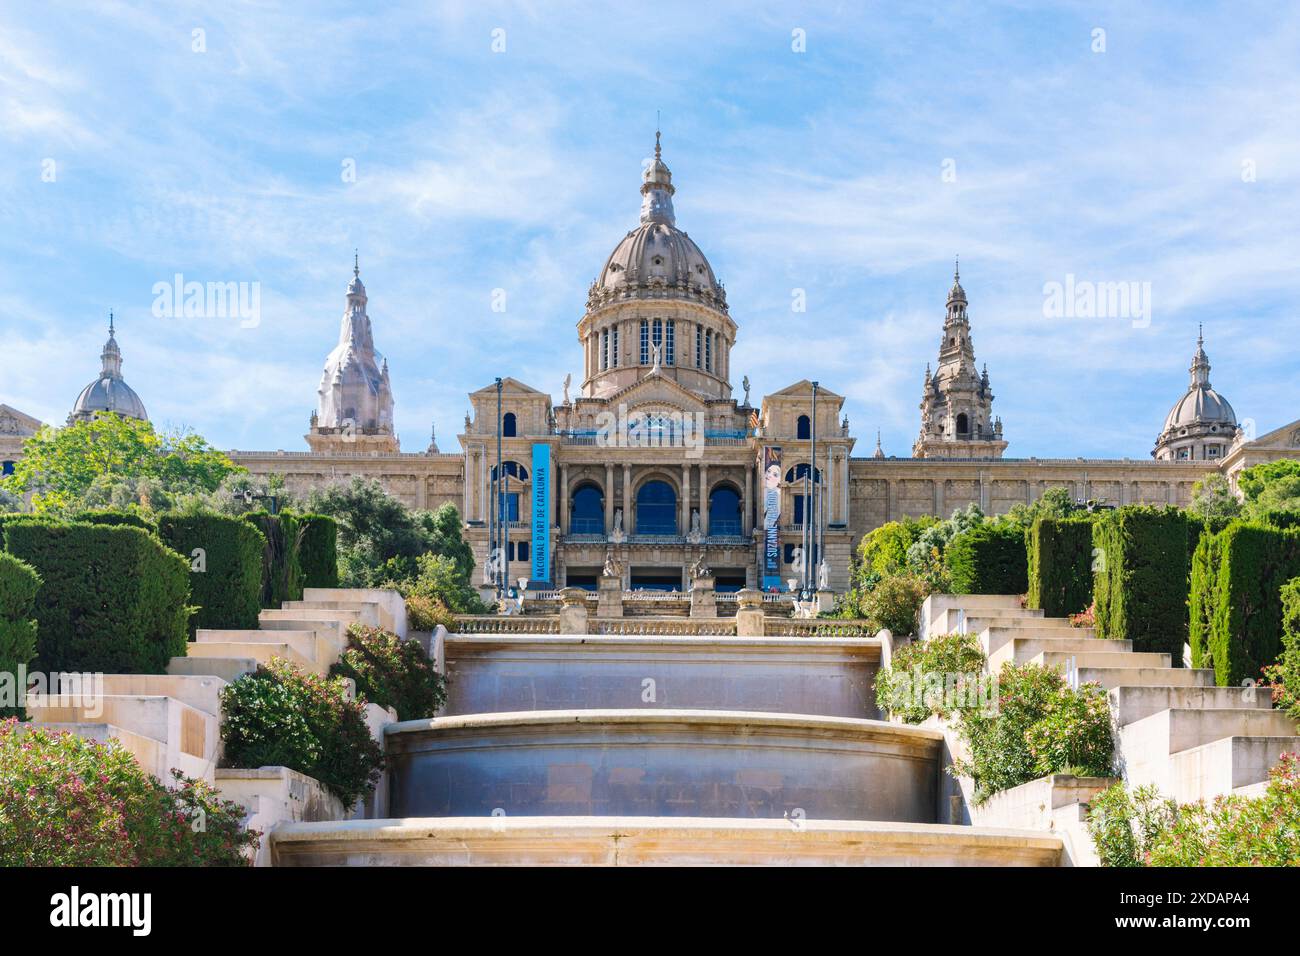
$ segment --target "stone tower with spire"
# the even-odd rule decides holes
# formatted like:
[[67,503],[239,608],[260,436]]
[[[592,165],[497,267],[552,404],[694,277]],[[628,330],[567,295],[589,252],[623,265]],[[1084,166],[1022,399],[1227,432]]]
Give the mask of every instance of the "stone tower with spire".
[[347,286],[346,303],[338,343],[327,358],[318,390],[318,406],[311,419],[311,429],[306,439],[313,452],[395,452],[400,450],[393,426],[393,399],[387,362],[374,346],[371,322],[367,312],[367,294],[359,275],[359,263],[354,257],[354,277]]
[[955,268],[953,285],[948,297],[938,364],[934,372],[927,366],[921,403],[921,430],[912,452],[915,458],[1000,458],[1008,445],[1002,436],[1002,423],[991,414],[993,397],[986,365],[982,371],[977,370],[967,311],[967,297],[960,283],[959,269]]
[[1154,458],[1161,461],[1178,460],[1217,460],[1225,456],[1239,437],[1240,431],[1235,413],[1228,401],[1210,386],[1210,363],[1203,347],[1203,331],[1198,327],[1197,345],[1189,371],[1190,377],[1188,389],[1172,408],[1152,452]]
[[68,424],[93,420],[96,416],[106,413],[114,413],[126,418],[148,421],[148,416],[140,398],[122,377],[122,355],[115,337],[114,319],[110,312],[109,335],[101,353],[101,371],[99,377],[86,386],[79,395],[67,420]]

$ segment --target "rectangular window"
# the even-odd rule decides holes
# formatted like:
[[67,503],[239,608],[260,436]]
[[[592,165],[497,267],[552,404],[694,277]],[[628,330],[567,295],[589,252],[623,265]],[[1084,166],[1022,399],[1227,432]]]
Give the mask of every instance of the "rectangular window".
[[602,331],[601,336],[601,353],[600,368],[605,371],[609,366],[609,332],[607,329]]
[[804,510],[805,496],[801,494],[797,494],[793,496],[794,500],[794,517],[793,524],[801,527],[804,523]]
[[640,323],[640,364],[643,365],[649,364],[650,345],[649,338],[649,325],[647,320],[642,319]]
[[665,352],[665,365],[674,365],[675,337],[675,320],[667,320],[666,327]]
[[661,319],[653,319],[653,344],[660,347],[661,361],[662,361],[663,332]]
[[616,325],[612,331],[612,344],[611,367],[618,367],[619,363],[619,329]]
[[700,368],[702,364],[702,355],[703,327],[697,324],[695,328],[695,367]]
[[712,371],[713,365],[712,357],[713,335],[712,330],[705,333],[705,371]]

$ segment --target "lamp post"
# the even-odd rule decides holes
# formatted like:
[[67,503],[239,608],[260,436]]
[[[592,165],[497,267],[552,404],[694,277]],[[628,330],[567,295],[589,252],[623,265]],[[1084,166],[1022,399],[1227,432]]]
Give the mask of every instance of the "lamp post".
[[504,472],[502,456],[502,402],[503,380],[498,376],[495,380],[497,395],[496,434],[497,444],[497,494],[496,498],[497,518],[497,548],[499,548],[500,562],[497,572],[496,591],[498,600],[502,598],[507,580],[509,527],[508,515],[505,511],[506,496],[508,488],[508,479]]
[[[817,467],[817,400],[819,385],[818,381],[812,381],[812,406],[810,470],[812,485],[812,499],[811,518],[813,522],[811,529],[812,553],[812,574],[816,574],[816,566],[820,561],[820,535],[818,504],[820,498],[819,489],[820,482]],[[809,585],[816,585],[816,578],[810,576]]]

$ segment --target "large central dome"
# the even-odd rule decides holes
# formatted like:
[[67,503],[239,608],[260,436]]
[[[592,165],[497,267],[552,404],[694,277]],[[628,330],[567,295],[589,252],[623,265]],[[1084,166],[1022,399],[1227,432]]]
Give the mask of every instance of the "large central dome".
[[693,299],[726,312],[725,288],[718,281],[705,255],[687,233],[676,228],[672,197],[675,191],[670,171],[664,162],[657,135],[654,161],[645,169],[641,191],[643,197],[639,227],[628,232],[611,253],[589,293],[588,309],[594,309],[613,301],[630,298],[680,298]]

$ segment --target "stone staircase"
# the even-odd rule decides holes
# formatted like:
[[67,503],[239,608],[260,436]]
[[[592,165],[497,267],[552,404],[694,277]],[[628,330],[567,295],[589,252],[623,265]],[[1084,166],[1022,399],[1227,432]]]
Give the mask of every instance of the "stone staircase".
[[1115,732],[1115,770],[1130,786],[1155,785],[1165,795],[1181,802],[1210,801],[1220,795],[1257,792],[1282,752],[1300,749],[1296,721],[1273,709],[1267,690],[1215,686],[1213,671],[1173,667],[1169,654],[1135,652],[1127,641],[1097,639],[1092,628],[1072,628],[1066,619],[1046,619],[1041,611],[1021,608],[1019,596],[972,595],[933,595],[921,614],[927,637],[947,633],[975,633],[989,658],[989,669],[995,672],[1007,661],[1060,667],[1078,683],[1096,681],[1107,691]]
[[[249,812],[248,825],[264,832],[286,820],[340,819],[343,808],[310,778],[281,767],[240,770],[220,769],[220,692],[226,685],[278,656],[323,677],[345,648],[347,627],[356,620],[406,634],[405,604],[400,595],[385,590],[308,589],[301,601],[286,602],[282,608],[261,611],[258,630],[198,630],[184,657],[172,658],[166,675],[104,674],[101,683],[69,679],[46,695],[28,694],[25,707],[34,724],[102,741],[117,740],[146,770],[170,785],[172,768],[215,785],[229,798],[241,802]],[[369,704],[371,731],[382,739],[382,727],[396,716]],[[269,861],[269,841],[265,841],[258,863]]]

